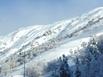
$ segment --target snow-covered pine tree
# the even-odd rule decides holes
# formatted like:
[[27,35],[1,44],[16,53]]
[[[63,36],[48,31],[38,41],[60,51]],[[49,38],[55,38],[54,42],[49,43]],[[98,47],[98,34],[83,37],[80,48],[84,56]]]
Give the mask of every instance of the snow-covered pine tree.
[[48,62],[48,66],[45,68],[45,72],[46,74],[49,73],[50,74],[49,77],[71,77],[71,74],[70,69],[68,63],[68,58],[64,55],[58,59],[53,61],[49,63]]
[[75,73],[75,77],[81,77],[81,72],[79,68],[79,61],[77,57],[76,58],[76,68]]
[[62,61],[62,63],[59,70],[59,77],[70,77],[70,71],[68,63],[68,60],[66,56],[64,54],[61,61]]

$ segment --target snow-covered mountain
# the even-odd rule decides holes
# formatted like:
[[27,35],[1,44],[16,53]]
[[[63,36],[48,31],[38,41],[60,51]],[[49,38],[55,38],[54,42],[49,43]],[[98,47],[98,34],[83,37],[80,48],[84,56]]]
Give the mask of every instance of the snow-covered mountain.
[[[5,73],[8,75],[14,74],[13,75],[21,74],[23,67],[24,57],[25,59],[26,66],[30,66],[30,64],[39,64],[41,68],[48,62],[53,60],[57,58],[63,54],[67,55],[71,55],[70,51],[71,49],[74,50],[82,47],[80,46],[82,42],[88,42],[90,38],[89,37],[102,35],[103,31],[103,7],[99,7],[87,13],[77,17],[67,20],[60,21],[53,24],[45,25],[37,25],[21,28],[3,37],[2,35],[0,38],[0,65],[2,68],[3,75]],[[41,70],[43,69],[39,69],[39,71]],[[11,72],[12,70],[12,74]],[[75,54],[74,55],[75,57]]]

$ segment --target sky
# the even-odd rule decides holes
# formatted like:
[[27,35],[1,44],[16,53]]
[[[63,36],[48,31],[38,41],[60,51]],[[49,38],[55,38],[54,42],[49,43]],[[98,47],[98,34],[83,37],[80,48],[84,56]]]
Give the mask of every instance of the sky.
[[102,7],[103,5],[103,0],[0,0],[0,35],[5,35],[9,34],[9,33],[14,31],[21,27],[31,26],[34,25],[34,26],[36,25],[40,25],[51,24],[58,21],[65,20],[81,15],[84,13],[89,12],[89,11],[94,9],[98,7]]

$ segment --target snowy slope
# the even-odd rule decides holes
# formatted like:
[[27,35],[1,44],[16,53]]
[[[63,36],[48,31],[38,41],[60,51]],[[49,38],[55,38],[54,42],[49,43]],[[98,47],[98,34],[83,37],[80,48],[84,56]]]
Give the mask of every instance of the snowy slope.
[[[80,49],[80,44],[85,41],[86,42],[88,42],[91,36],[92,37],[94,35],[98,35],[102,34],[103,30],[103,7],[98,7],[100,8],[95,9],[92,11],[90,11],[90,12],[72,19],[60,21],[53,24],[46,25],[42,25],[30,26],[25,28],[21,28],[17,30],[16,31],[11,33],[6,36],[4,36],[0,37],[0,66],[4,67],[8,67],[4,69],[7,69],[5,70],[8,71],[10,74],[10,69],[8,68],[11,68],[9,64],[12,63],[14,63],[12,69],[13,70],[14,70],[12,74],[15,74],[20,73],[20,70],[16,70],[20,68],[22,70],[21,68],[23,68],[23,63],[20,63],[19,60],[25,56],[27,65],[31,64],[32,63],[39,63],[41,62],[46,63],[57,58],[63,54],[70,55],[71,55],[69,51],[72,49],[74,50],[78,48],[79,47]],[[25,51],[25,55],[24,53]]]

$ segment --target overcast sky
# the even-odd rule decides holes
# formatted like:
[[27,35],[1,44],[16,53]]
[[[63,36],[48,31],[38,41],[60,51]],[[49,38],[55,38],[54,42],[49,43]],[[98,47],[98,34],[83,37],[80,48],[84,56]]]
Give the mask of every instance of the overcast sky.
[[67,19],[80,15],[89,11],[98,7],[99,7],[103,6],[103,0],[0,0],[0,35],[5,35],[21,27],[34,25],[41,24],[49,24],[62,20]]

